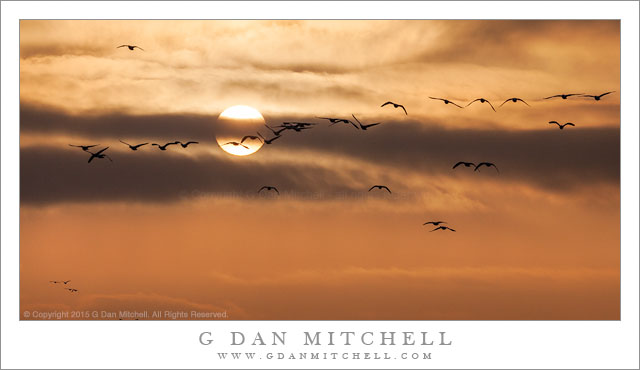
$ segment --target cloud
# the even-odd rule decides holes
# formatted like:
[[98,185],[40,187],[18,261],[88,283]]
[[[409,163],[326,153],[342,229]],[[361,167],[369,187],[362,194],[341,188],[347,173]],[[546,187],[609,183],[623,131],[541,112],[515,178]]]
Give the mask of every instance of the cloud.
[[[412,176],[421,176],[425,182],[429,176],[446,176],[461,182],[479,181],[483,179],[524,183],[555,192],[568,192],[577,187],[602,184],[619,185],[620,169],[620,131],[616,128],[583,128],[508,131],[472,129],[448,129],[438,122],[388,121],[367,131],[357,130],[349,125],[328,127],[322,123],[308,132],[284,134],[283,138],[247,159],[232,158],[222,153],[215,143],[215,125],[211,117],[195,115],[127,115],[77,116],[23,106],[21,117],[21,132],[23,143],[20,159],[21,179],[21,200],[26,203],[115,200],[164,201],[176,199],[196,191],[202,194],[225,192],[251,193],[264,184],[273,184],[299,192],[351,192],[362,188],[362,184],[377,181],[395,181],[396,190],[411,191],[408,179]],[[146,149],[133,153],[116,141],[120,138],[127,140],[196,140],[202,143],[188,151],[159,152]],[[111,147],[113,163],[102,161],[87,165],[88,155],[58,139],[55,147],[47,142],[55,137],[67,137],[68,143],[92,142]],[[499,175],[492,167],[476,171],[465,168],[451,169],[457,161],[494,162],[500,170]],[[273,117],[272,122],[300,117]],[[30,136],[41,137],[38,142],[29,144]]]

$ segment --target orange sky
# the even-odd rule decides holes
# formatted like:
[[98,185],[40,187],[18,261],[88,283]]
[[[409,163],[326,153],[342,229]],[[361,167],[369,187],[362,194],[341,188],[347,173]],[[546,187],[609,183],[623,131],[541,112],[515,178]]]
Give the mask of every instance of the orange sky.
[[[620,155],[620,22],[614,21],[21,21],[21,188],[20,239],[21,309],[227,311],[231,319],[620,319]],[[261,111],[271,126],[291,119],[318,122],[311,131],[285,133],[282,138],[248,157],[231,157],[215,144],[216,118],[223,109],[234,104],[247,104]],[[117,141],[196,140],[201,143],[184,150],[159,151],[149,146],[133,153]],[[532,107],[509,103],[495,112],[480,102],[461,110],[429,99],[432,95],[465,104],[478,97],[489,98],[496,106],[513,95],[525,99]],[[341,125],[329,127],[315,116],[351,117],[353,113],[366,122],[383,122],[365,132]],[[67,143],[108,145],[113,161],[86,162],[87,155]],[[583,98],[544,100],[546,96],[562,93],[598,93],[616,90],[598,102]],[[501,171],[458,168],[450,167],[460,161],[494,161]],[[456,232],[429,232],[423,221],[445,219]],[[81,291],[73,295],[47,281],[68,279]],[[256,196],[261,185],[276,185],[281,196]],[[389,99],[404,104],[409,114],[380,105]],[[388,184],[394,194],[366,192],[374,184]],[[142,46],[145,52],[115,48],[124,42]],[[547,124],[551,120],[576,124],[563,130]]]

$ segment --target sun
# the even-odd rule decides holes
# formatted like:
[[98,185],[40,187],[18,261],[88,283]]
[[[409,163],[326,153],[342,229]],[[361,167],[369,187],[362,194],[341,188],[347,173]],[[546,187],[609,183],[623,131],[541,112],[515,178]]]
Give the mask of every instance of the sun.
[[224,110],[218,117],[216,123],[216,140],[219,146],[227,153],[238,156],[246,156],[255,153],[262,147],[263,143],[258,137],[257,131],[265,124],[264,118],[258,110],[252,107],[244,105],[235,105]]

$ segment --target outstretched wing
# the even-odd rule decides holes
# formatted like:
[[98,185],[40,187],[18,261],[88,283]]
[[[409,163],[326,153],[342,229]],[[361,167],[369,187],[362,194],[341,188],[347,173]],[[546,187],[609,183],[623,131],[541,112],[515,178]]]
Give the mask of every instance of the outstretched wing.
[[432,221],[428,222],[427,222],[422,225],[424,226],[430,224],[434,224],[434,225],[436,224]]
[[121,45],[116,48],[127,47],[128,47],[128,45]]
[[428,97],[431,99],[444,101],[445,99],[433,97]]
[[600,97],[600,98],[611,93],[616,92],[614,91],[611,91],[604,93],[598,96]]
[[380,186],[380,189],[385,189],[390,193],[392,193],[390,189],[386,186]]
[[466,106],[468,106],[477,101],[478,101],[482,100],[479,98],[477,99],[476,99],[467,104]]
[[550,121],[547,123],[551,124],[555,124],[559,126],[561,125],[556,121]]
[[383,107],[389,104],[394,104],[390,101],[387,102],[381,105],[381,107]]
[[463,107],[451,101],[449,101],[449,103],[454,105],[460,108],[464,108]]
[[465,162],[461,161],[457,163],[451,168],[454,169],[458,166],[462,164],[465,164]]
[[143,49],[142,48],[138,46],[134,46],[134,49],[137,48],[143,51],[145,50]]
[[371,187],[368,191],[370,191],[374,189],[375,188],[377,187],[375,185]]
[[278,195],[280,194],[277,188],[276,187],[272,187],[272,189],[276,191]]
[[517,98],[517,100],[522,102],[528,106],[531,106],[522,99],[518,98]]
[[489,101],[485,99],[485,100],[491,107],[494,111],[495,112],[496,112],[495,108],[493,106],[490,101]]
[[110,147],[106,147],[102,149],[96,153],[95,154],[96,156],[100,154],[109,148]]
[[506,102],[510,101],[512,99],[508,99],[504,101],[499,107],[499,108],[503,106]]
[[381,124],[379,121],[378,123],[374,123],[366,125],[362,126],[366,128],[367,128],[375,126]]
[[120,142],[127,145],[131,147],[131,144],[129,144],[121,140],[119,140]]
[[399,105],[399,107],[401,107],[404,111],[406,115],[408,115],[407,111],[403,105]]
[[543,98],[544,99],[550,99],[556,97],[560,97],[563,95],[555,95],[551,96]]
[[453,229],[448,227],[445,227],[445,229],[451,230],[451,231],[455,232],[457,231]]
[[261,187],[258,191],[259,194],[262,190],[267,189],[269,188],[266,186]]

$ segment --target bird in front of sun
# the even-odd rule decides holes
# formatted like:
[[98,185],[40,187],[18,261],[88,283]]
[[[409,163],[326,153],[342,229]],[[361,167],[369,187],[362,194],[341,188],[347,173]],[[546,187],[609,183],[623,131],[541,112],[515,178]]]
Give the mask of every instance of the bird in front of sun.
[[125,142],[121,140],[118,140],[122,143],[128,146],[131,150],[136,151],[139,147],[149,144],[147,143],[143,143],[135,145],[132,145]]
[[525,105],[530,106],[527,102],[520,98],[515,97],[505,100],[499,107],[499,108],[503,106],[506,103],[510,101],[515,103],[519,101],[520,101],[525,104]]
[[241,143],[233,141],[231,141],[221,145],[225,146],[226,145],[241,146],[247,149],[249,149],[249,147]]
[[270,139],[267,139],[262,136],[258,131],[257,134],[263,140],[264,144],[270,144],[277,139],[281,137],[280,135],[277,135]]
[[549,124],[556,124],[561,130],[564,129],[565,126],[576,126],[573,123],[569,122],[568,122],[564,124],[560,124],[556,121],[549,121]]
[[383,107],[390,104],[393,105],[394,108],[402,108],[405,113],[405,115],[408,115],[407,111],[403,105],[402,104],[398,104],[390,101],[388,101],[381,105],[381,107]]
[[483,98],[480,98],[476,99],[467,104],[466,107],[467,107],[473,103],[477,101],[480,101],[482,103],[488,103],[490,107],[491,107],[494,112],[496,112],[495,108],[493,106],[489,100]]
[[385,190],[389,192],[390,193],[392,193],[390,189],[387,186],[383,185],[374,185],[368,190],[369,192],[376,188],[381,190]]
[[136,45],[132,45],[124,44],[119,46],[116,48],[127,47],[130,51],[134,51],[135,48],[137,48],[143,51],[145,50]]

